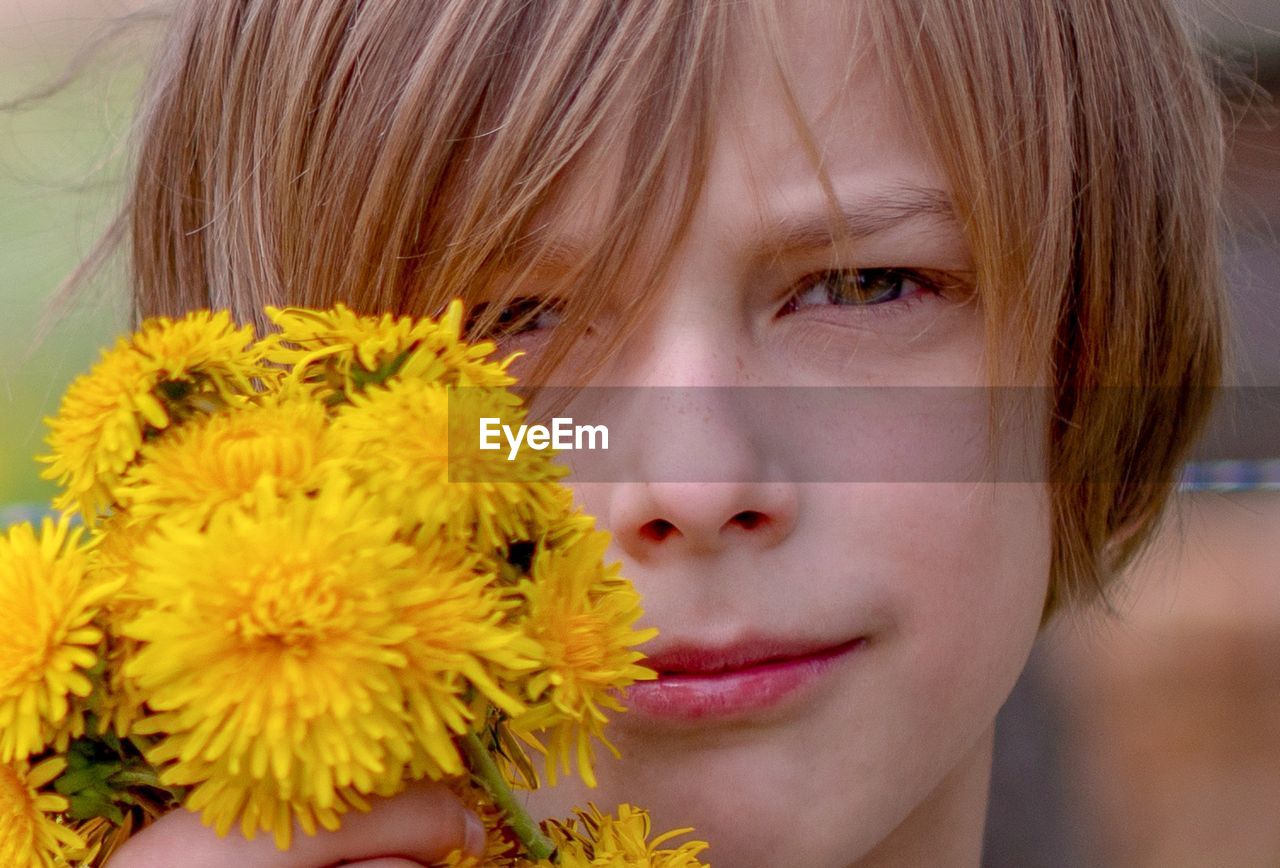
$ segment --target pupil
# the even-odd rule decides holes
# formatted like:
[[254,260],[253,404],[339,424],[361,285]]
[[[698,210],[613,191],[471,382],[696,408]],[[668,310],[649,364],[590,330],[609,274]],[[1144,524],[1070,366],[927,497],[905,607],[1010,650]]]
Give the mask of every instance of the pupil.
[[834,300],[849,304],[865,304],[892,300],[900,293],[902,286],[902,277],[899,273],[885,269],[867,269],[854,271],[852,275],[840,275],[837,292],[839,297]]

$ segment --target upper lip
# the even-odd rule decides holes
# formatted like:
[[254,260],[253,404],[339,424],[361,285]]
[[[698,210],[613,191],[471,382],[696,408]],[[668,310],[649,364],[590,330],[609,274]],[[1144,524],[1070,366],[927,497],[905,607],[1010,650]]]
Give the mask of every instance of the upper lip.
[[854,643],[858,639],[838,640],[805,640],[774,638],[750,638],[715,647],[688,643],[676,643],[639,661],[643,665],[654,670],[659,674],[709,674],[802,657],[824,651],[834,650]]

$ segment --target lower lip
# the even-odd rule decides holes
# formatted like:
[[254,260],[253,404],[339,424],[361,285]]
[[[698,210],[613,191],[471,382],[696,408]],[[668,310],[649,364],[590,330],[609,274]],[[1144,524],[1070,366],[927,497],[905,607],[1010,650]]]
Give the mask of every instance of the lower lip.
[[866,642],[860,638],[844,644],[803,656],[736,669],[704,674],[688,673],[660,675],[656,680],[636,682],[625,691],[624,700],[631,710],[649,717],[673,720],[699,721],[737,717],[773,707],[814,683]]

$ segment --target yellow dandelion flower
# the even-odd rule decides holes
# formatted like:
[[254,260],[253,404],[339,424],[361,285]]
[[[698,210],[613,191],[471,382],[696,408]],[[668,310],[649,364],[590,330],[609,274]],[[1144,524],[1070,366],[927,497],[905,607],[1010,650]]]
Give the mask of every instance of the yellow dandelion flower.
[[521,713],[525,706],[501,684],[534,667],[540,650],[519,629],[506,624],[506,608],[493,585],[493,575],[475,572],[476,558],[456,543],[437,541],[420,550],[410,565],[418,577],[415,586],[403,596],[399,620],[414,632],[396,647],[406,655],[407,665],[400,675],[417,747],[413,771],[415,778],[427,774],[435,778],[463,773],[465,767],[453,737],[471,731],[476,714],[468,700],[472,685],[484,699],[511,715]]
[[197,311],[178,321],[160,318],[145,321],[137,333],[120,339],[113,349],[105,350],[98,364],[68,387],[56,416],[46,421],[51,429],[47,440],[52,452],[40,459],[50,465],[42,475],[56,480],[66,489],[54,503],[60,510],[77,507],[89,517],[112,505],[114,488],[144,442],[193,413],[216,408],[253,391],[253,378],[268,376],[268,369],[260,363],[267,344],[254,344],[251,327],[235,328],[226,312]]
[[97,716],[100,733],[113,730],[121,739],[131,734],[134,722],[142,715],[145,698],[135,681],[125,674],[125,663],[137,653],[139,642],[123,635],[123,626],[138,616],[146,605],[135,589],[134,578],[137,571],[136,556],[152,529],[152,523],[131,521],[127,514],[118,512],[109,516],[94,532],[88,547],[88,573],[91,583],[111,585],[115,590],[102,604],[100,613],[105,635],[103,658],[106,664],[104,678],[88,699],[87,708]]
[[74,822],[70,827],[84,842],[80,864],[95,865],[104,864],[110,857],[127,839],[132,829],[132,819],[130,814],[125,814],[125,826],[116,826],[114,822],[104,817],[96,817],[86,821]]
[[467,720],[465,679],[435,676],[453,666],[476,681],[477,660],[515,665],[515,654],[500,646],[514,633],[490,618],[486,587],[446,552],[421,552],[395,539],[396,522],[336,477],[314,496],[254,497],[252,509],[229,508],[216,514],[203,532],[178,520],[161,520],[138,554],[137,590],[147,607],[123,632],[143,645],[125,669],[137,682],[154,714],[134,726],[136,732],[165,734],[149,755],[167,783],[194,787],[186,804],[222,833],[238,819],[245,834],[271,831],[282,848],[287,846],[293,819],[306,831],[335,826],[342,811],[364,805],[363,795],[395,793],[409,767],[427,756],[439,767],[458,772],[449,735]]
[[674,838],[692,833],[692,828],[672,830],[651,840],[651,819],[646,811],[627,804],[619,805],[616,816],[604,815],[592,804],[587,809],[576,811],[576,817],[566,822],[551,821],[543,824],[547,834],[557,844],[558,860],[531,863],[539,868],[550,868],[554,865],[564,868],[707,868],[698,857],[710,845],[701,841],[689,841],[668,849],[662,846]]
[[70,807],[65,797],[49,791],[48,786],[66,767],[65,758],[55,757],[43,761],[32,767],[24,760],[0,764],[0,864],[14,868],[64,868],[74,859],[79,860],[87,855],[84,840],[74,831],[58,822],[56,816]]
[[361,316],[340,303],[325,311],[298,308],[266,308],[267,314],[280,329],[279,338],[286,344],[272,354],[271,360],[292,368],[294,379],[314,386],[329,403],[336,403],[373,384],[382,383],[392,376],[468,386],[505,387],[515,382],[505,371],[511,360],[495,361],[488,359],[496,346],[491,342],[467,343],[462,339],[462,302],[454,301],[438,321],[401,316]]
[[411,755],[397,672],[407,661],[396,647],[414,632],[399,621],[400,598],[418,577],[409,565],[415,550],[394,540],[394,522],[371,511],[367,502],[341,484],[332,484],[313,497],[255,498],[251,510],[226,509],[214,516],[204,533],[181,521],[161,521],[137,555],[136,590],[146,603],[145,611],[124,627],[123,634],[144,644],[126,667],[156,713],[135,725],[135,731],[166,734],[148,758],[160,764],[164,782],[195,787],[186,803],[222,834],[239,818],[246,836],[261,830],[273,832],[283,849],[294,818],[309,832],[336,824],[338,813],[362,804],[361,794],[389,792],[399,785],[402,765]]
[[86,578],[86,556],[79,542],[83,530],[71,528],[66,514],[57,523],[45,518],[39,536],[30,524],[16,525],[0,538],[0,763],[42,752],[50,743],[64,748],[68,739],[83,733],[83,715],[76,700],[89,696],[93,685],[87,673],[98,661],[96,650],[103,637],[94,620],[103,601],[116,589],[108,584],[89,583]]
[[602,562],[610,538],[607,532],[595,531],[559,548],[542,547],[533,557],[529,578],[520,581],[516,589],[525,601],[524,629],[544,651],[541,667],[526,680],[530,710],[511,721],[512,730],[525,737],[537,730],[547,730],[547,770],[551,783],[555,784],[557,767],[568,773],[571,758],[576,757],[580,775],[588,786],[595,786],[590,742],[596,738],[617,756],[617,750],[604,738],[603,730],[608,719],[602,709],[625,710],[614,693],[637,680],[653,679],[656,673],[636,663],[645,655],[631,648],[656,636],[656,629],[635,630],[633,626],[642,614],[639,594],[618,573],[618,563],[607,566]]
[[[485,453],[486,470],[467,463],[469,453],[456,444],[478,445],[478,419],[485,414],[499,416],[517,411],[516,398],[503,390],[466,390],[471,397],[462,410],[449,404],[456,393],[437,383],[402,379],[354,396],[334,417],[333,434],[353,457],[353,472],[361,483],[398,514],[404,528],[420,528],[425,537],[441,535],[471,542],[477,551],[488,552],[505,547],[510,540],[529,539],[554,516],[561,515],[571,507],[571,493],[555,481],[565,473],[546,453],[529,451],[513,463],[493,452]],[[459,476],[476,481],[458,481]]]
[[247,505],[263,478],[270,478],[272,494],[286,495],[318,489],[336,455],[327,435],[327,415],[324,408],[312,401],[269,398],[239,409],[195,420],[163,438],[142,447],[139,463],[129,470],[117,492],[120,503],[134,520],[148,520],[163,515],[181,515],[203,525],[216,510],[231,504]]
[[152,364],[167,382],[189,381],[191,385],[226,397],[253,392],[251,379],[270,372],[261,365],[264,354],[274,345],[274,339],[255,344],[253,326],[236,327],[228,311],[196,310],[175,321],[163,316],[145,320],[129,340],[132,348]]
[[110,859],[131,837],[149,826],[167,813],[171,806],[142,798],[136,789],[129,794],[136,803],[131,809],[123,811],[123,823],[119,824],[106,817],[97,817],[71,823],[71,827],[84,841],[83,853],[74,864],[80,868],[88,868],[112,864]]

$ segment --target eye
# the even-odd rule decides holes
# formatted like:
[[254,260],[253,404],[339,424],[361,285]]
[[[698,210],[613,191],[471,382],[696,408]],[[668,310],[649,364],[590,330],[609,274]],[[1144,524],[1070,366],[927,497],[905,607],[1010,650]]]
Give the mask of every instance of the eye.
[[867,307],[881,305],[901,300],[908,300],[922,293],[940,294],[944,288],[942,282],[920,271],[896,268],[868,268],[864,269],[845,269],[822,272],[804,279],[799,289],[788,299],[780,313],[793,313],[804,308],[830,305],[850,307]]
[[471,309],[466,322],[466,332],[472,339],[489,338],[506,338],[555,327],[561,323],[563,305],[560,300],[534,297],[517,297],[497,310],[496,318],[491,311],[495,303],[479,302]]

